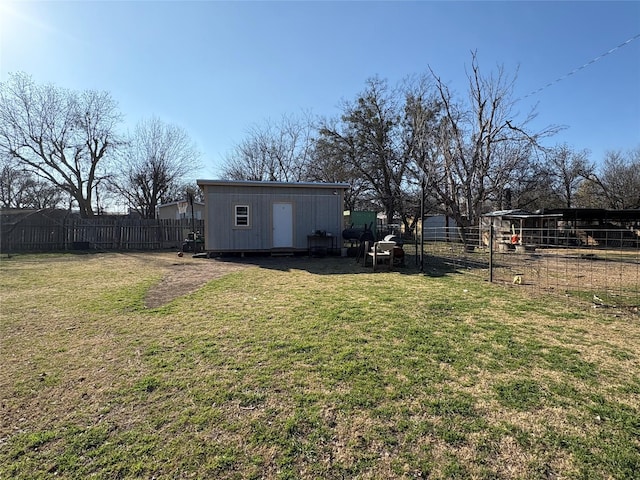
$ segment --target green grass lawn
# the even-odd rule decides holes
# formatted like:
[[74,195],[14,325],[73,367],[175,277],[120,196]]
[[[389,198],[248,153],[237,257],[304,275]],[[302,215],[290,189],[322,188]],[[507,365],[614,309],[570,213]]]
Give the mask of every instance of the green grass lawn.
[[371,273],[349,259],[281,259],[226,275],[156,310],[143,307],[146,291],[163,276],[155,255],[114,254],[19,256],[0,262],[0,475],[1,479],[74,478],[239,478],[344,479],[413,478],[452,479],[640,478],[640,322],[637,315],[613,314],[550,297],[531,298],[518,289],[498,287],[464,272],[425,277],[408,266],[400,271]]

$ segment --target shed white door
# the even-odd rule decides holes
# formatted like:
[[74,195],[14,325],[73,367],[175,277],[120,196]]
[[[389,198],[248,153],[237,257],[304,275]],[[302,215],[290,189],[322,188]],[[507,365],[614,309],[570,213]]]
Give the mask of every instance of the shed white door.
[[273,203],[273,248],[288,248],[293,247],[293,220],[292,203]]

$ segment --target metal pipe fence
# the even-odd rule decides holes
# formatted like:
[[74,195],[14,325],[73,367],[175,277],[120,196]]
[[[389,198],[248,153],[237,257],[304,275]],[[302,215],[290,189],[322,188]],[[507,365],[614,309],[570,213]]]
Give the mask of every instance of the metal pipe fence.
[[534,293],[552,293],[589,301],[596,307],[629,307],[637,309],[640,305],[640,231],[629,229],[602,229],[595,227],[569,231],[552,231],[548,229],[524,229],[510,239],[497,238],[491,228],[449,228],[425,229],[422,247],[422,267],[426,273],[442,270],[463,270],[499,284],[516,288],[525,288]]

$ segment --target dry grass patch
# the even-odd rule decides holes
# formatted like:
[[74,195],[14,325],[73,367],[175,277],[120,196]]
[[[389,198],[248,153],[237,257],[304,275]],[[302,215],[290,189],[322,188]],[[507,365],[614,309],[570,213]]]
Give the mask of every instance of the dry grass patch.
[[[617,317],[535,298],[491,285],[465,273],[428,278],[407,267],[401,271],[372,273],[349,259],[247,259],[237,262],[185,259],[183,265],[173,254],[20,256],[0,263],[1,308],[0,337],[0,478],[173,478],[178,477],[217,478],[629,478],[639,471],[640,326],[635,317]],[[155,308],[148,308],[149,291],[172,278],[182,278],[201,270],[187,292]]]

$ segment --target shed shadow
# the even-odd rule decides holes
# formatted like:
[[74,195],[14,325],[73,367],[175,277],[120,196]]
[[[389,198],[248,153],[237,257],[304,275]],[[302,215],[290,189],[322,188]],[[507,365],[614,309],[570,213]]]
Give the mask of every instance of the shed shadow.
[[463,262],[453,261],[449,258],[426,255],[421,269],[419,258],[415,254],[405,253],[404,262],[400,265],[394,265],[390,271],[387,265],[379,265],[374,272],[370,261],[365,268],[363,260],[352,257],[326,256],[322,257],[311,257],[307,255],[289,256],[271,256],[267,254],[246,254],[245,256],[231,255],[216,257],[215,262],[229,262],[273,270],[284,271],[303,270],[315,275],[352,275],[378,273],[394,273],[406,275],[417,275],[422,274],[432,278],[436,278],[469,270],[484,269],[486,265],[468,260]]
[[302,270],[317,275],[351,275],[389,272],[414,275],[419,272],[419,267],[415,263],[414,257],[410,255],[405,256],[404,265],[394,265],[390,271],[387,265],[379,265],[374,273],[370,261],[365,268],[361,258],[359,262],[353,257],[327,256],[323,257],[297,256],[279,256],[273,257],[269,255],[248,255],[242,256],[224,256],[218,257],[213,261],[220,262],[228,262],[254,266],[267,269],[282,271]]

